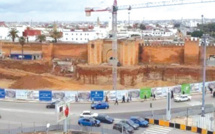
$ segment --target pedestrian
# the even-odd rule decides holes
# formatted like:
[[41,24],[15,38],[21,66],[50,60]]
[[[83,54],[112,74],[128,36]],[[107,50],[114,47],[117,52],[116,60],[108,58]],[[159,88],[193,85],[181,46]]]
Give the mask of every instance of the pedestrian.
[[185,91],[183,91],[182,93],[184,96],[185,92]]
[[147,98],[147,97],[145,94],[144,98],[144,102]]
[[75,96],[75,101],[78,102],[78,98],[79,97]]
[[106,96],[105,101],[108,102],[108,96]]
[[210,86],[209,89],[212,95],[213,91],[213,90]]
[[154,93],[153,95],[153,99],[156,100],[156,97]]
[[113,105],[118,105],[118,99],[116,97],[115,104]]
[[129,101],[129,97],[127,97],[127,104]]
[[130,101],[132,101],[132,96],[133,95],[129,94]]
[[172,100],[174,98],[174,94],[172,90],[171,92],[171,96]]
[[125,96],[123,96],[122,99],[122,103],[125,103]]

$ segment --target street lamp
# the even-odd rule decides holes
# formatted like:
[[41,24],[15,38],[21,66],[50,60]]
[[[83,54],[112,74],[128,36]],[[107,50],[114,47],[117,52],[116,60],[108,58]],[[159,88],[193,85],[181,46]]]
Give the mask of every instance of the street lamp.
[[[203,73],[203,79],[202,94],[202,111],[201,116],[204,117],[205,117],[205,83],[206,79],[205,81],[206,77],[206,40],[207,36],[205,33],[203,36],[203,44],[202,42],[203,48],[203,66],[202,64],[203,70],[202,69]],[[202,31],[203,29],[203,17],[204,17],[202,14]]]

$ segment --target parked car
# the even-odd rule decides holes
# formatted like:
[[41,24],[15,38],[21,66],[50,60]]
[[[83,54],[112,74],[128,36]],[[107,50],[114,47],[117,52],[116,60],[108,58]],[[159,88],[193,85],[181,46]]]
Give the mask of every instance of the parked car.
[[132,116],[134,117],[130,117],[130,121],[131,120],[135,123],[139,125],[141,127],[148,127],[148,123],[149,125],[148,121],[147,121],[142,118],[137,116]]
[[78,120],[78,124],[84,126],[94,126],[99,127],[100,125],[100,121],[93,118],[81,118]]
[[139,128],[139,124],[134,123],[132,120],[128,119],[126,120],[121,120],[120,122],[127,124],[133,128],[135,130],[137,130]]
[[55,105],[61,101],[56,101],[54,102],[53,102],[49,104],[46,105],[46,108],[55,108]]
[[92,113],[89,111],[83,111],[81,115],[80,113],[80,117],[83,118],[89,118],[98,116],[98,114],[96,113]]
[[95,103],[91,105],[91,109],[108,109],[109,108],[109,104],[106,102],[97,102],[99,103]]
[[122,134],[122,130],[124,134],[125,131],[125,133],[129,133],[129,134],[133,133],[134,129],[127,124],[123,123],[119,122],[121,123],[117,123],[113,125],[113,129],[120,131]]
[[176,102],[190,101],[191,100],[191,96],[185,95],[180,95],[174,98],[175,103]]
[[113,118],[108,116],[109,115],[101,114],[97,114],[99,115],[94,118],[96,119],[102,122],[102,123],[106,123],[111,124],[115,121],[114,120]]

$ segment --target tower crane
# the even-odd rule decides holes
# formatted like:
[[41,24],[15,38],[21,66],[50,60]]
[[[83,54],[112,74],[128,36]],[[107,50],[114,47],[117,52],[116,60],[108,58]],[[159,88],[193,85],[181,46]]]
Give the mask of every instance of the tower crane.
[[107,12],[107,11],[112,13],[112,40],[113,62],[112,68],[113,86],[113,90],[115,90],[116,92],[116,97],[117,99],[117,66],[118,62],[117,57],[117,11],[124,10],[138,9],[145,8],[161,7],[170,6],[182,5],[193,4],[206,3],[210,3],[215,2],[215,0],[172,0],[168,1],[152,2],[148,2],[140,4],[128,5],[117,6],[117,0],[114,0],[113,4],[111,7],[101,8],[94,8],[86,7],[85,10],[86,16],[90,16],[91,14],[91,12]]

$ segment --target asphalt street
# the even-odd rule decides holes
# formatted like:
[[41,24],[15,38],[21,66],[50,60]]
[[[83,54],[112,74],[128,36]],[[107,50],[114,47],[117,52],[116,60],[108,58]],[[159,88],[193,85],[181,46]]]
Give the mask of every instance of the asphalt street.
[[[0,101],[0,114],[2,118],[0,120],[0,129],[6,129],[4,128],[12,129],[10,128],[24,127],[22,128],[28,127],[39,126],[44,125],[44,126],[48,123],[52,124],[56,124],[56,119],[55,109],[46,109],[46,104],[42,103],[22,103],[10,102]],[[119,120],[122,118],[127,118],[127,116],[122,116],[128,114],[126,113],[131,113],[135,115],[135,113],[141,112],[141,113],[159,110],[161,110],[165,111],[167,100],[165,99],[161,99],[157,100],[149,100],[142,102],[119,103],[119,105],[115,105],[112,103],[110,103],[110,108],[106,110],[91,110],[90,108],[90,104],[85,104],[75,103],[71,104],[70,120],[70,124],[74,124],[77,125],[77,121],[80,113],[85,110],[89,110],[93,112],[100,113],[105,113],[117,119],[115,120]],[[197,95],[193,96],[191,101],[177,103],[172,100],[171,103],[172,108],[175,109],[173,108],[180,110],[180,108],[187,107],[191,107],[199,105],[201,105],[201,95]],[[215,104],[215,98],[212,98],[212,95],[208,94],[206,96],[206,104]],[[150,108],[150,103],[152,103],[152,108]],[[111,129],[113,127],[111,126],[110,126]],[[109,129],[109,126],[104,126],[108,127]]]

